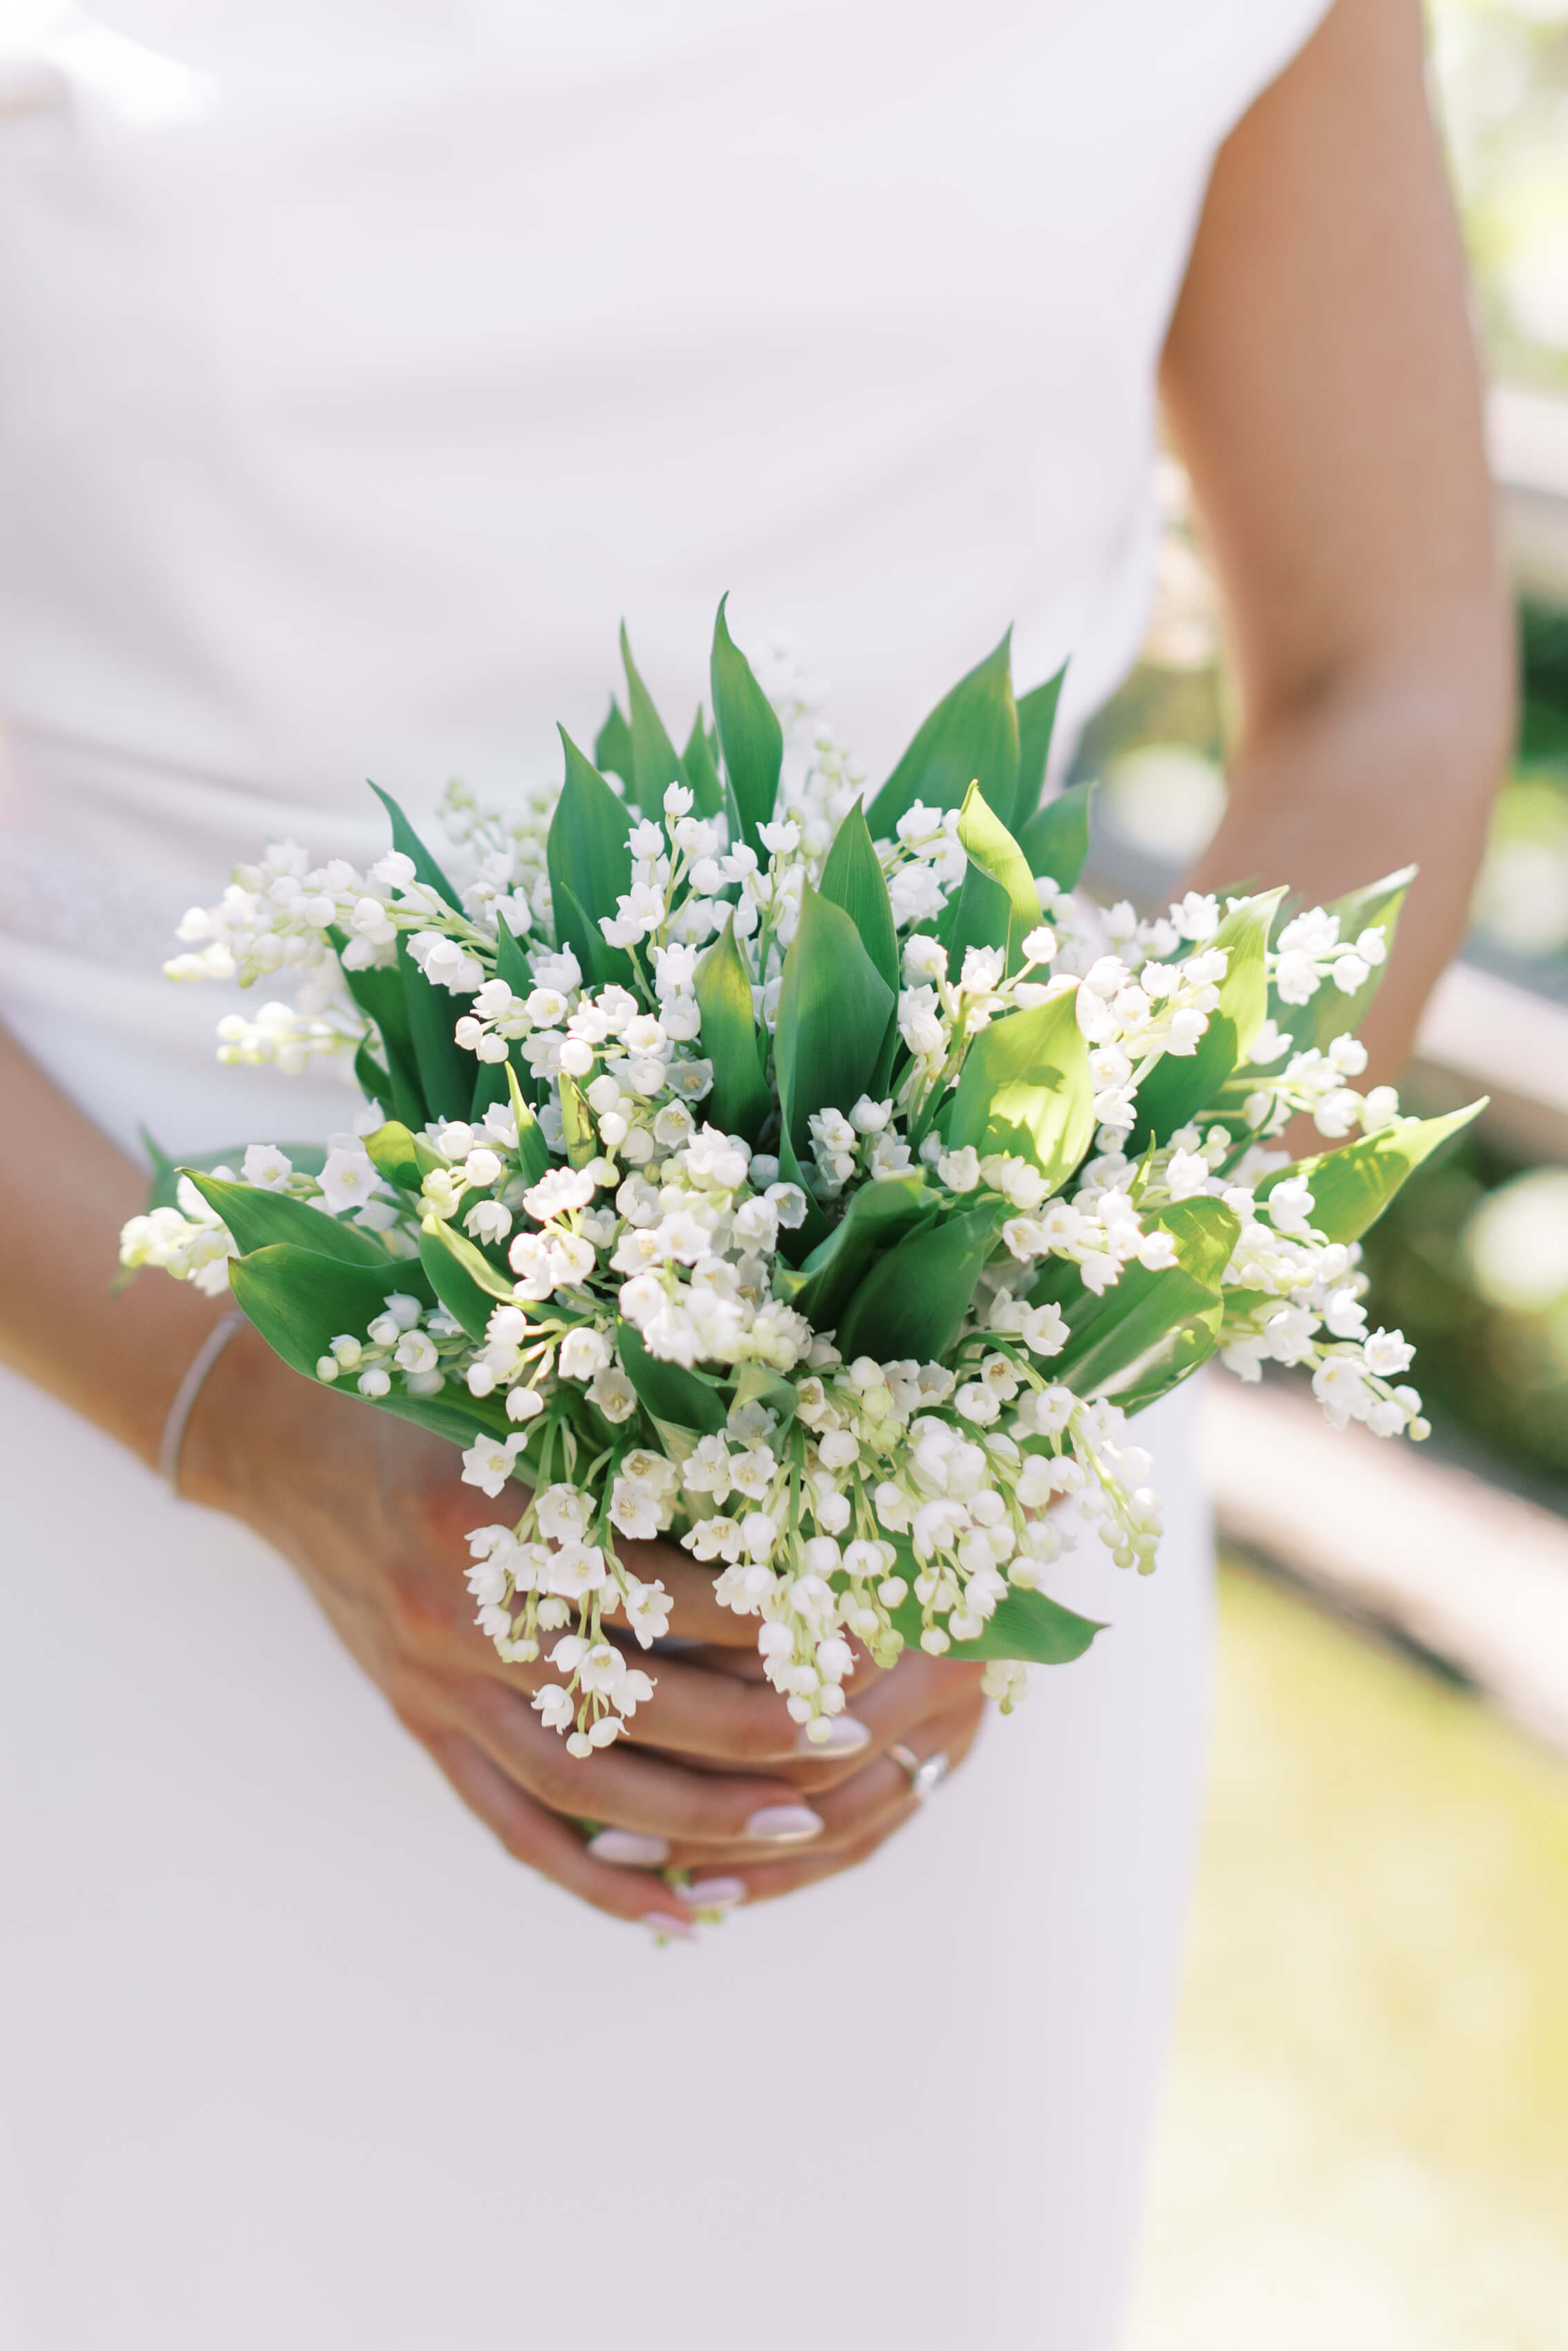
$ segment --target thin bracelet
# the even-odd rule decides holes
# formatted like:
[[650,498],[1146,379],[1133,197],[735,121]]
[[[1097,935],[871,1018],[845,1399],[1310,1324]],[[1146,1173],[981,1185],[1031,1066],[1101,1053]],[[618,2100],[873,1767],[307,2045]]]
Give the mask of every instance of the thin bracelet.
[[180,1492],[178,1472],[181,1449],[189,1417],[204,1382],[223,1349],[247,1319],[241,1311],[234,1311],[225,1315],[209,1332],[183,1375],[168,1411],[158,1452],[157,1471],[177,1498]]

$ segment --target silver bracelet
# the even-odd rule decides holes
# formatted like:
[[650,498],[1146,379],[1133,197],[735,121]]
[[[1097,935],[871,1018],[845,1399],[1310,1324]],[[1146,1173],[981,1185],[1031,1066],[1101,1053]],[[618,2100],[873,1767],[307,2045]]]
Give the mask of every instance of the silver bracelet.
[[209,1332],[183,1375],[169,1408],[159,1447],[157,1470],[176,1498],[180,1492],[178,1474],[180,1454],[187,1423],[202,1386],[223,1349],[247,1319],[241,1311],[234,1311],[225,1315]]

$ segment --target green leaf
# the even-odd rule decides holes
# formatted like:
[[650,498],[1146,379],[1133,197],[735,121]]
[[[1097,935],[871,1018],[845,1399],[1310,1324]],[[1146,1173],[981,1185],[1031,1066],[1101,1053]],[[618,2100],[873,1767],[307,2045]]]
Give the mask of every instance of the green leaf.
[[531,1186],[548,1171],[550,1156],[547,1142],[533,1109],[523,1098],[515,1071],[508,1061],[507,1071],[511,1104],[517,1132],[520,1171],[526,1182]]
[[728,1409],[721,1392],[710,1382],[695,1372],[651,1355],[635,1327],[622,1321],[617,1325],[617,1347],[622,1365],[645,1410],[657,1421],[704,1435],[723,1429]]
[[720,601],[716,618],[710,668],[712,699],[724,762],[748,846],[762,854],[758,828],[773,819],[782,757],[782,732],[779,721],[747,661],[730,638],[726,617],[727,594]]
[[225,1225],[243,1256],[274,1244],[286,1244],[321,1259],[385,1270],[397,1264],[380,1238],[361,1226],[340,1223],[336,1217],[288,1194],[217,1178],[197,1167],[186,1165],[178,1172],[188,1175],[195,1187]]
[[1148,1228],[1171,1233],[1177,1266],[1153,1273],[1134,1259],[1124,1264],[1118,1282],[1098,1297],[1085,1285],[1077,1268],[1065,1259],[1051,1260],[1030,1290],[1030,1302],[1059,1304],[1071,1333],[1065,1348],[1051,1364],[1051,1374],[1083,1396],[1110,1395],[1130,1411],[1143,1406],[1192,1370],[1212,1352],[1223,1311],[1220,1280],[1239,1237],[1239,1219],[1223,1202],[1206,1196],[1154,1212],[1145,1220]]
[[412,956],[407,932],[399,931],[396,945],[397,963],[423,1100],[432,1117],[466,1120],[473,1098],[475,1060],[455,1042],[455,1022],[468,1008],[468,998],[460,1003],[451,991],[428,980]]
[[900,961],[896,927],[885,879],[865,818],[863,804],[857,802],[845,815],[831,843],[818,886],[823,898],[844,910],[853,924],[874,967],[895,997],[900,984]]
[[873,1079],[883,1041],[894,1014],[895,995],[878,971],[849,914],[805,883],[799,925],[783,967],[775,1037],[775,1063],[784,1129],[797,1155],[806,1148],[810,1114],[831,1105],[847,1114]]
[[1011,922],[1011,904],[1004,886],[970,860],[957,895],[950,900],[946,914],[938,925],[938,935],[947,948],[949,975],[956,977],[961,971],[969,946],[995,948],[1006,956]]
[[1055,720],[1066,668],[1065,664],[1051,679],[1020,697],[1017,705],[1019,741],[1019,778],[1014,804],[1005,818],[1013,832],[1021,840],[1023,829],[1037,813],[1044,786]]
[[1331,1241],[1349,1242],[1358,1239],[1382,1214],[1406,1180],[1435,1150],[1467,1125],[1487,1105],[1486,1097],[1448,1115],[1425,1120],[1411,1119],[1277,1171],[1259,1183],[1254,1196],[1261,1205],[1279,1183],[1298,1176],[1305,1179],[1314,1200],[1309,1221]]
[[706,951],[695,967],[695,989],[701,1015],[701,1050],[714,1067],[713,1091],[705,1108],[706,1117],[725,1134],[738,1134],[755,1144],[774,1107],[761,1063],[749,973],[734,937],[732,916],[716,941]]
[[401,1189],[418,1196],[424,1175],[447,1164],[420,1134],[414,1134],[401,1122],[389,1121],[365,1139],[365,1148],[378,1172]]
[[571,949],[587,977],[596,984],[631,984],[634,969],[627,951],[611,946],[599,926],[599,918],[614,916],[619,898],[630,891],[632,880],[631,812],[561,727],[566,775],[547,838],[547,856],[558,938]]
[[[422,1127],[430,1114],[424,1098],[401,972],[395,961],[390,966],[373,966],[361,969],[343,968],[344,982],[357,1006],[374,1024],[382,1043],[389,1080],[390,1094],[380,1098],[383,1108],[413,1127]],[[349,942],[347,935],[334,925],[329,934],[340,960]]]
[[[699,704],[681,759],[697,802],[702,807],[715,802],[725,807],[725,787],[713,757],[706,726],[704,711]],[[732,831],[732,841],[740,837],[739,826]]]
[[[1041,923],[1040,901],[1032,872],[1017,841],[992,810],[977,786],[971,786],[961,811],[957,836],[970,861],[970,874],[977,871],[1005,893],[1009,913],[1003,937],[983,943],[1006,946],[1009,973],[1014,973],[1023,965],[1023,939]],[[962,946],[969,941],[955,942],[954,977],[962,968]]]
[[1239,900],[1197,953],[1223,947],[1228,957],[1226,977],[1219,985],[1219,1001],[1193,1055],[1164,1054],[1140,1083],[1135,1096],[1136,1126],[1130,1150],[1138,1155],[1153,1142],[1161,1144],[1200,1113],[1249,1054],[1268,1013],[1268,993],[1265,960],[1270,923],[1283,893],[1278,889]]
[[[237,1303],[268,1345],[289,1365],[317,1384],[315,1366],[337,1334],[361,1336],[393,1292],[416,1292],[425,1285],[420,1268],[388,1259],[384,1275],[370,1268],[331,1264],[287,1246],[275,1244],[231,1263],[231,1285]],[[461,1445],[471,1444],[480,1434],[505,1435],[509,1427],[498,1401],[475,1399],[457,1383],[432,1397],[415,1398],[393,1392],[380,1399],[357,1398]],[[351,1382],[338,1392],[356,1395]]]
[[923,1362],[942,1358],[953,1345],[990,1251],[1000,1211],[989,1206],[956,1216],[929,1229],[906,1238],[879,1259],[849,1301],[838,1328],[837,1343],[846,1361],[864,1353],[883,1363],[912,1357]]
[[577,1081],[563,1069],[558,1075],[557,1085],[562,1121],[563,1139],[569,1164],[574,1168],[583,1167],[599,1155],[599,1143],[593,1113]]
[[384,1106],[391,1102],[392,1085],[389,1071],[374,1058],[367,1041],[361,1041],[355,1050],[353,1063],[355,1080],[367,1100]]
[[[1083,1655],[1104,1625],[1073,1614],[1039,1591],[1009,1593],[999,1604],[979,1636],[970,1642],[954,1642],[945,1655],[955,1660],[1009,1659],[1048,1665],[1069,1663]],[[917,1646],[921,1631],[921,1605],[912,1595],[891,1613],[894,1624],[912,1646]]]
[[788,1301],[818,1329],[835,1329],[852,1295],[876,1259],[892,1244],[925,1224],[935,1214],[937,1205],[923,1173],[917,1170],[868,1183],[852,1195],[847,1212],[826,1240],[809,1253],[799,1274],[788,1280]]
[[693,778],[688,776],[633,662],[624,624],[621,631],[621,648],[628,688],[632,763],[632,791],[639,807],[656,821],[661,818],[665,790],[673,781],[686,785],[694,790],[697,812],[707,817],[717,813],[722,803],[716,795],[705,806]]
[[630,789],[633,780],[632,746],[631,730],[616,699],[612,695],[608,715],[593,743],[593,764],[601,772],[616,774]]
[[977,782],[991,806],[1010,810],[1015,803],[1019,768],[1019,722],[1010,678],[1010,629],[992,653],[964,678],[927,717],[870,808],[868,820],[874,838],[892,834],[900,817],[917,800],[936,809],[959,808],[971,782]]
[[1075,889],[1086,861],[1090,843],[1091,802],[1096,785],[1092,778],[1064,789],[1036,811],[1020,829],[1018,836],[1020,849],[1034,877],[1051,876],[1063,891]]
[[[247,1145],[243,1143],[175,1164],[142,1126],[140,1135],[152,1165],[152,1178],[145,1205],[147,1213],[160,1207],[176,1207],[178,1186],[182,1175],[189,1171],[193,1180],[198,1172],[208,1176],[218,1167],[240,1168]],[[319,1177],[326,1155],[325,1146],[319,1143],[285,1143],[277,1146],[288,1157],[295,1172]]]
[[[1331,979],[1324,980],[1304,1006],[1287,1006],[1273,991],[1270,1008],[1281,1031],[1291,1036],[1298,1047],[1325,1050],[1337,1036],[1358,1031],[1379,990],[1387,968],[1387,957],[1382,966],[1375,967],[1361,987],[1348,994],[1342,993]],[[1364,929],[1379,924],[1384,927],[1385,950],[1392,956],[1403,902],[1418,869],[1410,864],[1378,882],[1334,900],[1324,911],[1340,918],[1341,938],[1350,946]]]
[[425,846],[399,805],[390,795],[372,782],[369,785],[387,811],[392,822],[394,848],[410,858],[415,868],[417,880],[434,891],[453,912],[460,910],[462,901],[443,869]]
[[1039,1168],[1053,1192],[1082,1160],[1093,1134],[1092,1091],[1086,1044],[1077,1024],[1075,991],[1069,991],[1038,1006],[992,1021],[970,1043],[946,1123],[949,1150],[973,1145],[982,1157],[998,1152],[1024,1157]]
[[471,1338],[480,1342],[485,1338],[490,1314],[497,1303],[513,1303],[515,1296],[512,1280],[497,1272],[475,1245],[442,1220],[433,1219],[422,1228],[419,1238],[420,1259],[434,1293]]
[[776,1415],[779,1430],[787,1427],[794,1418],[799,1405],[799,1392],[792,1382],[770,1371],[767,1366],[754,1360],[740,1364],[735,1376],[730,1409],[758,1402]]
[[779,1238],[779,1253],[793,1268],[825,1241],[832,1230],[831,1223],[811,1191],[808,1176],[796,1154],[787,1131],[780,1134],[778,1148],[779,1180],[794,1185],[801,1191],[806,1202],[806,1213],[800,1227],[781,1230]]

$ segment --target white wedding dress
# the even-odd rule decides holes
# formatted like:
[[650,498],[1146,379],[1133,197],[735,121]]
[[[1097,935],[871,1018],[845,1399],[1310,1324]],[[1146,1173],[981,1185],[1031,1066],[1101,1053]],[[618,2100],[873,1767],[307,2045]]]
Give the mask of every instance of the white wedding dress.
[[[555,718],[588,740],[604,712],[621,615],[673,727],[689,724],[721,590],[742,643],[782,623],[840,684],[829,706],[875,770],[1011,620],[1020,685],[1071,654],[1066,731],[1108,692],[1136,647],[1150,579],[1154,368],[1218,141],[1321,14],[1321,0],[119,0],[100,10],[0,8],[0,693],[10,728],[0,832],[0,1014],[93,1117],[127,1142],[141,1119],[175,1152],[339,1126],[340,1094],[212,1061],[219,998],[159,978],[172,921],[268,837],[375,854],[367,773],[423,810],[453,771],[495,793],[556,771]],[[190,1507],[49,1399],[0,1384],[0,2351],[406,2351],[600,2337],[650,2346],[1108,2351],[1118,2332],[1195,1833],[1207,1621],[1207,1544],[1183,1397],[1149,1422],[1171,1531],[1152,1582],[1120,1577],[1093,1541],[1062,1566],[1056,1590],[1114,1625],[1081,1665],[1037,1676],[1030,1701],[871,1866],[664,1951],[519,1871],[459,1806],[276,1558],[244,1530]]]

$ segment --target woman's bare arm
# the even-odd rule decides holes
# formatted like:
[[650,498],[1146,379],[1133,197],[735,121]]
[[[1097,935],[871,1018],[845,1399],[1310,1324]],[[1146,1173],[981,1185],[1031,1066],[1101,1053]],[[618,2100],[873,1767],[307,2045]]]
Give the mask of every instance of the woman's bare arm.
[[1171,426],[1190,471],[1222,590],[1240,709],[1227,818],[1194,878],[1202,886],[1287,881],[1312,903],[1412,861],[1422,868],[1402,919],[1398,956],[1365,1031],[1377,1076],[1397,1074],[1426,995],[1461,936],[1490,800],[1510,746],[1513,707],[1511,633],[1481,437],[1481,402],[1457,228],[1425,91],[1422,18],[1417,0],[1338,0],[1313,39],[1242,120],[1219,154],[1166,352],[1163,384]]

